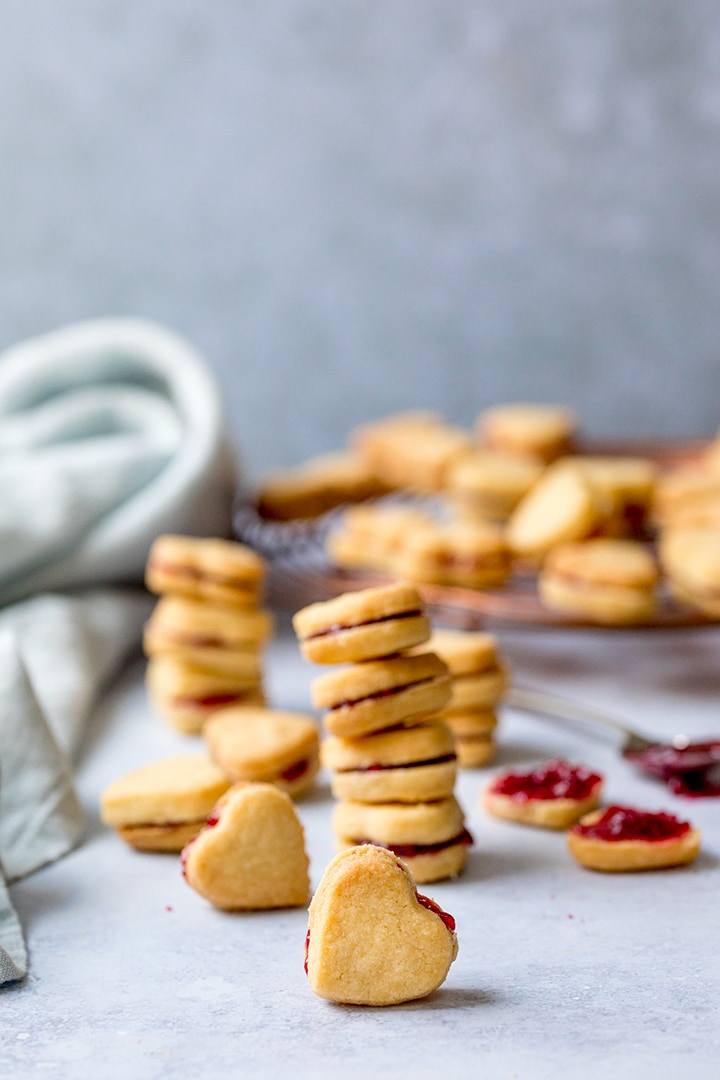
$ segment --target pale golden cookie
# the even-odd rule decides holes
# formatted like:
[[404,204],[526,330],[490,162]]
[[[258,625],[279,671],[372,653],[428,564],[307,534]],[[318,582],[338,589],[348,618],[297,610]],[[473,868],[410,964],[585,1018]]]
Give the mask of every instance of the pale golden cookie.
[[362,843],[374,843],[391,850],[406,863],[417,882],[426,883],[458,875],[464,868],[468,846],[473,841],[465,828],[463,812],[455,797],[451,796],[445,799],[423,803],[402,804],[398,803],[374,804],[345,801],[336,803],[332,817],[332,827],[341,847],[352,846]]
[[305,965],[311,989],[319,996],[338,1003],[378,1006],[391,1005],[427,996],[442,984],[458,951],[454,920],[433,902],[417,894],[414,882],[403,863],[387,850],[363,844],[340,853],[329,863],[310,905]]
[[122,839],[139,850],[179,852],[190,839],[199,832],[217,800],[232,783],[223,770],[202,753],[172,757],[153,762],[118,778],[102,792],[100,808],[102,822],[115,828]]
[[394,565],[397,574],[415,582],[474,588],[494,588],[505,582],[511,571],[511,560],[502,528],[490,522],[454,522],[450,523],[438,523],[407,533],[402,546],[395,552]]
[[482,446],[512,453],[531,454],[549,463],[569,451],[576,437],[578,425],[576,414],[569,408],[563,405],[518,402],[503,404],[484,410],[476,420],[476,433]]
[[662,531],[659,547],[659,557],[671,589],[680,600],[711,618],[720,618],[720,527],[715,529],[695,529],[678,527]]
[[424,647],[429,651],[435,652],[447,665],[452,676],[476,675],[482,672],[496,670],[499,661],[497,639],[490,633],[479,631],[470,631],[441,628],[434,628],[431,637]]
[[208,718],[203,727],[203,735],[212,757],[233,780],[262,781],[275,784],[293,797],[301,795],[312,786],[319,767],[319,733],[315,720],[303,714],[259,707],[240,706],[221,709]]
[[548,554],[538,578],[539,595],[545,605],[555,611],[607,625],[627,625],[651,621],[656,611],[657,603],[655,591],[659,576],[655,561],[646,547],[636,541],[603,538],[559,545]]
[[380,496],[388,491],[387,485],[380,480],[357,453],[347,450],[312,458],[293,468],[277,471],[265,478],[257,494],[257,504],[260,515],[273,520],[285,520],[314,518],[342,504]]
[[306,905],[309,892],[308,858],[305,850],[303,829],[290,797],[273,785],[260,783],[241,783],[233,786],[219,801],[207,824],[193,841],[184,848],[182,857],[183,873],[189,885],[216,907],[230,911],[271,909]]
[[612,509],[599,489],[595,487],[585,471],[576,465],[561,461],[545,470],[538,482],[516,507],[508,522],[506,533],[507,543],[515,555],[533,562],[541,561],[552,548],[564,542],[580,540],[600,531]]
[[252,607],[258,604],[265,577],[266,565],[263,558],[246,546],[230,540],[197,538],[170,534],[157,537],[150,549],[146,570],[146,585],[151,592],[177,594],[224,604]]
[[312,684],[312,700],[314,708],[330,710],[324,716],[325,726],[330,734],[345,738],[357,738],[412,719],[429,715],[444,707],[450,699],[451,681],[446,665],[433,653],[397,656],[350,665],[317,677]]
[[453,737],[448,727],[437,721],[425,721],[413,727],[396,727],[358,739],[342,739],[330,736],[321,744],[321,759],[324,766],[335,771],[331,784],[332,794],[337,799],[364,802],[420,802],[446,798],[453,793],[456,774],[456,760]]
[[232,704],[264,704],[264,696],[261,679],[255,677],[231,675],[193,667],[172,656],[158,656],[149,660],[146,671],[146,681],[149,698],[155,711],[179,731],[188,734],[196,734],[200,732],[205,721],[216,709]]
[[616,805],[587,814],[567,835],[568,849],[575,860],[589,869],[606,872],[627,872],[660,869],[688,864],[696,858],[700,849],[700,832],[671,814],[647,812]]
[[356,429],[351,436],[351,442],[372,470],[390,486],[425,492],[443,490],[448,471],[454,462],[472,449],[473,441],[469,433],[445,423],[436,413],[418,411],[398,414]]
[[705,461],[701,460],[680,466],[661,475],[657,482],[653,512],[656,522],[662,527],[689,526],[709,520],[717,520],[718,508],[720,504],[720,470],[709,467]]
[[341,594],[332,600],[324,600],[304,608],[293,616],[293,623],[303,656],[317,664],[338,664],[390,655],[427,640],[430,635],[430,624],[423,610],[422,600],[415,586],[404,581]]
[[144,629],[143,646],[147,656],[170,655],[194,667],[260,680],[262,673],[259,651],[271,635],[273,622],[271,615],[265,610],[223,606],[178,596],[167,595],[159,601]]
[[537,457],[499,451],[477,449],[459,459],[449,470],[446,480],[446,490],[456,501],[461,510],[476,517],[486,517],[502,521],[507,519],[520,500],[524,497],[539,478],[545,466]]
[[493,709],[457,709],[449,707],[437,715],[450,728],[454,740],[458,766],[462,768],[476,768],[484,766],[492,760],[496,749],[494,731],[497,725],[497,715]]
[[658,467],[652,460],[641,457],[585,455],[564,459],[582,469],[611,508],[602,529],[607,535],[630,536],[641,534],[645,531],[653,505],[658,474]]
[[427,527],[434,528],[434,522],[429,515],[414,507],[385,503],[349,507],[343,514],[342,518],[335,529],[329,533],[325,543],[325,550],[332,561],[340,567],[373,569],[394,573],[395,561],[404,544],[406,538],[410,533]]
[[482,796],[483,807],[493,816],[518,823],[552,829],[566,829],[599,804],[603,777],[582,766],[575,766],[558,760],[548,762],[528,772],[504,772],[495,777]]

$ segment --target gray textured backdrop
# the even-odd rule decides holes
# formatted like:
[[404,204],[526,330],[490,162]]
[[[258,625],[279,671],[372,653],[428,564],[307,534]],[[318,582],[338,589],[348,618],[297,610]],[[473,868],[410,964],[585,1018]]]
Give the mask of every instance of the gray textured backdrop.
[[0,346],[85,316],[134,313],[155,318],[188,336],[206,355],[226,391],[229,415],[250,475],[341,444],[352,424],[396,409],[428,404],[461,425],[492,401],[526,398],[572,402],[590,433],[710,433],[720,426],[720,8],[715,0],[152,0],[24,0],[5,8],[0,39]]

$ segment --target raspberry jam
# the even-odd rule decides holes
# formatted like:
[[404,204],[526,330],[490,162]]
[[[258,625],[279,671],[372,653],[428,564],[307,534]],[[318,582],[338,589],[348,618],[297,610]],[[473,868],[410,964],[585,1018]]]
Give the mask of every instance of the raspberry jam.
[[474,837],[465,827],[461,833],[447,840],[424,845],[416,844],[384,844],[376,840],[360,839],[353,841],[354,845],[372,844],[387,849],[401,859],[406,859],[423,855],[434,854],[459,844],[470,846],[474,845]]
[[280,774],[280,779],[286,782],[292,782],[300,778],[308,771],[309,762],[306,758],[291,765]]
[[575,834],[588,839],[610,842],[623,841],[639,841],[651,843],[678,839],[690,831],[691,825],[668,813],[643,811],[617,805],[612,805],[603,811],[601,817],[591,824],[577,824],[572,830]]
[[661,780],[675,794],[690,797],[720,797],[720,740],[711,740],[706,742],[689,743],[683,747],[677,747],[670,744],[657,744],[637,753],[626,752],[624,756],[644,772]]
[[455,932],[456,924],[454,917],[445,911],[433,900],[422,894],[416,892],[416,899],[420,904],[437,915],[441,919],[448,930],[451,934]]
[[516,802],[523,803],[533,800],[571,799],[581,801],[593,795],[602,782],[602,776],[583,766],[575,766],[560,760],[552,760],[527,773],[508,772],[497,777],[491,787],[492,793],[506,796]]
[[306,976],[308,973],[308,961],[310,938],[310,929],[308,928],[305,941],[304,960],[304,969]]

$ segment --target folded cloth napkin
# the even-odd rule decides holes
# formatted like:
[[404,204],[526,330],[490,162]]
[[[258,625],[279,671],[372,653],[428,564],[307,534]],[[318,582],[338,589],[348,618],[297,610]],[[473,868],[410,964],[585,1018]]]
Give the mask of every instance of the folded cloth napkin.
[[72,761],[99,694],[121,662],[137,644],[151,602],[140,586],[150,544],[162,532],[228,537],[237,475],[235,457],[225,435],[219,392],[202,359],[181,339],[158,326],[138,320],[110,319],[83,323],[20,345],[0,356],[0,866],[0,978],[0,984],[20,979],[27,973],[27,954],[20,925],[11,903],[6,885],[68,852],[82,835],[82,813],[73,785]]

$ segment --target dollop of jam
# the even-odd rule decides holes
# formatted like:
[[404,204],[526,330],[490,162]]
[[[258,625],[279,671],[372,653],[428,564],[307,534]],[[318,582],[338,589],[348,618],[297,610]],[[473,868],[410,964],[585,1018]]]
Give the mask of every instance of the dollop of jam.
[[671,744],[656,744],[640,752],[625,752],[624,756],[641,770],[665,783],[672,793],[687,797],[720,797],[720,740],[701,741],[678,747]]
[[456,922],[453,916],[446,912],[432,899],[422,894],[416,892],[416,899],[420,904],[437,915],[441,919],[448,930],[451,934],[455,932],[456,926]]
[[592,823],[575,825],[572,831],[578,835],[590,839],[612,842],[633,840],[651,843],[677,839],[689,832],[691,827],[689,823],[682,821],[675,816],[664,812],[649,812],[618,805],[611,805],[603,811],[602,815]]
[[502,774],[493,782],[491,789],[493,793],[507,796],[516,802],[523,803],[532,800],[572,799],[579,801],[589,798],[602,782],[602,776],[583,766],[575,766],[561,760],[552,760],[529,772],[510,772]]

